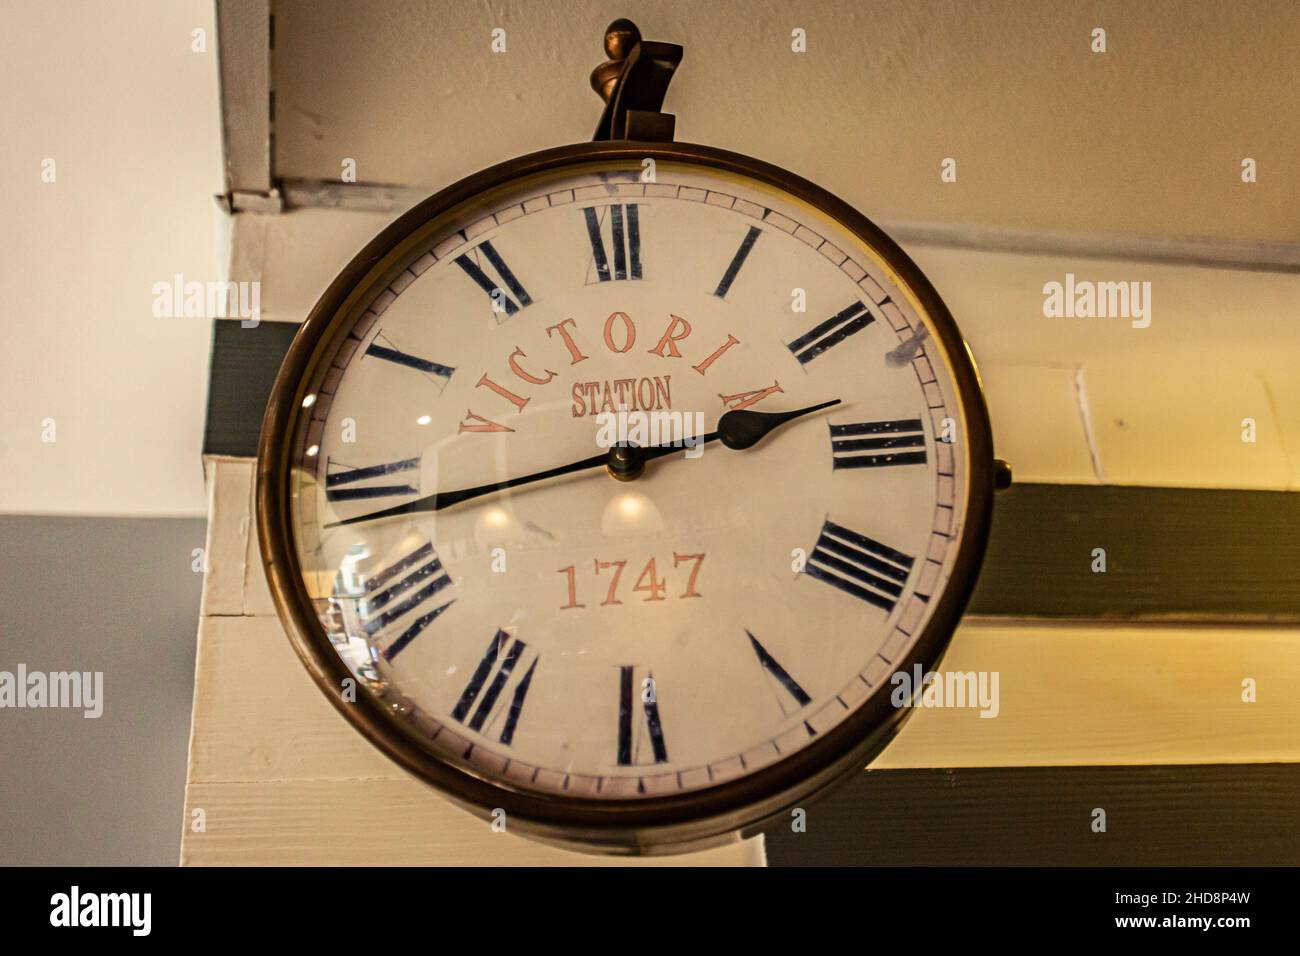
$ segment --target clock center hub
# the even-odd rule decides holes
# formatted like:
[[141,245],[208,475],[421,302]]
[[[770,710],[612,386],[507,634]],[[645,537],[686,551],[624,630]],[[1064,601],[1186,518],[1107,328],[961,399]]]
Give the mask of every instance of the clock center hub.
[[608,473],[617,480],[627,482],[632,481],[640,477],[645,469],[645,457],[641,449],[631,445],[621,444],[611,447],[607,467]]

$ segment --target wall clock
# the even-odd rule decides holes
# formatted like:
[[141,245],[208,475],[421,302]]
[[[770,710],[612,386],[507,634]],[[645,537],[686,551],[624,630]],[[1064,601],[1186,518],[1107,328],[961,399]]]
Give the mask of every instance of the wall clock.
[[409,211],[370,243],[334,281],[299,331],[281,370],[263,423],[258,470],[258,526],[270,587],[291,640],[316,682],[353,726],[393,760],[470,811],[531,837],[602,852],[659,853],[693,849],[755,831],[864,765],[890,741],[908,711],[890,704],[892,672],[936,665],[971,592],[985,546],[997,469],[977,374],[953,320],[926,278],[888,237],[847,204],[787,171],[735,153],[672,141],[673,118],[658,111],[682,48],[643,40],[629,21],[615,21],[605,39],[611,58],[591,78],[608,103],[594,141],[519,157],[455,183]]

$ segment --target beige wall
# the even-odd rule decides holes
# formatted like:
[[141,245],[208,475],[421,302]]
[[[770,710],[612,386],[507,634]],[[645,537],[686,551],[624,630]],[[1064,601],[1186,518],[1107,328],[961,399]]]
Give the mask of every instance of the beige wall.
[[[212,196],[222,188],[212,3],[207,0],[135,0],[125,3],[20,1],[5,3],[0,45],[6,80],[0,86],[0,203],[6,222],[0,233],[0,285],[5,293],[4,348],[0,355],[0,513],[203,515],[201,447],[211,326],[206,318],[154,318],[152,286],[179,273],[198,281],[220,279],[218,215]],[[207,29],[207,53],[191,53],[191,30]],[[42,183],[42,162],[54,158],[56,182]],[[42,442],[43,420],[55,419],[55,442]]]

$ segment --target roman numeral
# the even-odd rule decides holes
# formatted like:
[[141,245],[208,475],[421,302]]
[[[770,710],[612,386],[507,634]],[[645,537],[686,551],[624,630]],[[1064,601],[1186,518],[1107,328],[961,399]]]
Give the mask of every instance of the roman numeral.
[[861,301],[857,301],[788,344],[789,349],[801,364],[805,364],[869,325],[874,319]]
[[415,356],[397,349],[383,335],[377,335],[366,351],[366,355],[446,379],[450,378],[455,369],[451,367]]
[[725,406],[730,410],[741,410],[746,409],[772,394],[784,392],[778,381],[774,385],[770,387],[727,395],[720,394],[719,396]]
[[[926,463],[924,430],[920,419],[902,420],[829,425],[832,448],[833,470],[879,467]],[[917,451],[900,450],[908,448],[921,448]]]
[[[454,261],[477,285],[487,293],[492,302],[493,311],[499,313],[503,312],[508,316],[513,316],[522,308],[531,305],[533,300],[501,257],[490,241],[486,240],[473,249],[456,257]],[[487,261],[502,281],[496,282],[489,278],[482,266],[482,259]],[[506,294],[507,288],[514,298]]]
[[512,677],[517,673],[522,673],[510,697],[510,702],[505,711],[505,721],[499,739],[502,744],[511,745],[539,658],[535,653],[526,671],[521,670],[520,663],[527,653],[527,644],[499,629],[493,637],[452,712],[452,718],[478,733],[489,721]]
[[719,298],[725,298],[738,273],[744,264],[761,232],[759,228],[750,225],[746,234],[713,294]]
[[644,722],[653,752],[654,763],[667,762],[668,758],[657,701],[657,687],[654,683],[652,675],[648,674],[650,694],[646,694],[634,683],[634,665],[622,665],[620,669],[620,698],[618,722],[618,744],[617,761],[620,766],[630,766],[636,763],[639,747],[634,746],[634,730],[636,702],[640,702]]
[[[390,477],[407,472],[415,472],[413,480],[418,483],[421,458],[417,457],[395,462],[364,467],[355,467],[340,465],[327,458],[326,497],[328,501],[344,501],[369,499],[418,493],[418,485],[393,483]],[[337,471],[329,471],[333,468],[342,469]]]
[[891,613],[906,583],[915,559],[865,536],[827,520],[804,569],[804,573]]
[[[780,684],[797,703],[800,709],[811,702],[811,698],[804,690],[775,659],[750,631],[746,630],[746,634],[761,666],[769,674]],[[786,712],[783,705],[781,711]]]
[[[451,605],[451,600],[433,607],[433,598],[452,583],[430,543],[426,543],[391,565],[368,577],[365,583],[365,593],[360,602],[361,626],[367,636],[373,638],[399,622],[404,625],[382,652],[383,659],[390,662]],[[413,619],[407,619],[410,614],[417,614]]]
[[587,207],[583,209],[598,280],[602,282],[642,278],[642,272],[638,206],[634,204],[608,206],[610,214],[613,261],[613,272],[612,276],[601,229],[601,225],[596,207]]

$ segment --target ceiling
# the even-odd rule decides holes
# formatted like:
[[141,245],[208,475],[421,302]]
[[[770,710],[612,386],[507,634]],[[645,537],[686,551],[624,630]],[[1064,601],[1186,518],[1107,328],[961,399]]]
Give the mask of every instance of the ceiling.
[[[684,44],[685,54],[664,107],[678,116],[678,137],[760,156],[824,185],[878,221],[1073,233],[1276,243],[1300,243],[1300,73],[1300,7],[1291,0],[1132,3],[1065,0],[822,0],[716,0],[711,3],[543,0],[485,3],[403,0],[381,4],[307,0],[274,0],[275,163],[277,176],[338,181],[343,158],[356,159],[359,181],[438,187],[513,155],[590,137],[601,105],[586,83],[589,71],[603,59],[603,27],[618,15],[634,18],[647,38]],[[1245,186],[1239,177],[1244,156],[1257,160],[1258,182]],[[940,183],[940,162],[957,159],[957,182]],[[807,53],[791,53],[791,31],[806,30]],[[1091,52],[1093,28],[1106,29],[1107,52]],[[491,52],[491,30],[506,30],[506,53]]]

